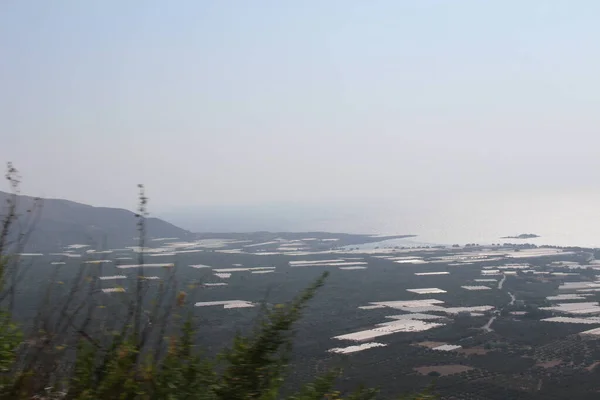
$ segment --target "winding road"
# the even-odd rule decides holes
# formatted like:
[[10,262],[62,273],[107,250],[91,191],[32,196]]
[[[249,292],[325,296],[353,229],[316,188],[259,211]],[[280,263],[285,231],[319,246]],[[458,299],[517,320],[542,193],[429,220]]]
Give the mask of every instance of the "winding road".
[[[497,316],[501,310],[496,310],[485,325],[480,328],[486,332],[492,332],[493,330],[491,326],[497,317]],[[507,277],[504,273],[502,278],[498,283],[498,289],[502,290],[504,282],[505,282]],[[507,292],[511,299],[509,305],[513,305],[515,303],[516,299],[516,298],[511,292]]]
[[516,299],[516,298],[511,292],[507,292],[508,294],[511,298],[511,303],[510,301],[509,305],[513,305],[515,303]]
[[490,328],[492,324],[496,318],[495,314],[494,316],[491,317],[487,323],[483,326],[480,328],[486,332],[491,332],[494,330]]
[[498,283],[498,289],[502,289],[503,287],[503,285],[506,279],[506,275],[504,274],[503,273],[503,277]]

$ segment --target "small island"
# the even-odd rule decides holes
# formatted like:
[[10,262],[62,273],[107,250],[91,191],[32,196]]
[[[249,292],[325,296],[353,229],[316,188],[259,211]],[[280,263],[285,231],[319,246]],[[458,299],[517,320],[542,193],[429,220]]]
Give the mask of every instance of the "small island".
[[513,236],[509,236],[501,237],[501,239],[524,239],[539,238],[540,236],[536,234],[519,234],[521,235]]

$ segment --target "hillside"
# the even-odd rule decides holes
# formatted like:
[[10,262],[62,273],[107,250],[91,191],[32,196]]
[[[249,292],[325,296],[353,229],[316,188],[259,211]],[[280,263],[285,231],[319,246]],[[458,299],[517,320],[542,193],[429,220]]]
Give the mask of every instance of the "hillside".
[[[61,199],[42,199],[42,206],[40,214],[28,242],[27,249],[31,251],[41,251],[52,250],[65,245],[76,243],[88,244],[94,247],[104,247],[113,248],[133,245],[137,236],[136,227],[135,213],[124,209],[101,207],[97,207]],[[163,220],[156,218],[147,218],[147,238],[167,237],[189,238],[191,233]],[[25,226],[27,211],[34,204],[34,197],[20,195],[17,200],[21,226]],[[2,217],[6,212],[6,202],[9,194],[0,190],[0,204],[2,204]]]

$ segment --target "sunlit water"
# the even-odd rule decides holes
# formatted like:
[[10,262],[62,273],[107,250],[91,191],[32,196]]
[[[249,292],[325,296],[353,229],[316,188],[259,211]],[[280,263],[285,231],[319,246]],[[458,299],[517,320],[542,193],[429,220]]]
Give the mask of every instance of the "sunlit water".
[[[513,242],[567,246],[600,247],[600,198],[599,194],[571,193],[527,195],[494,195],[464,196],[447,199],[432,199],[424,198],[419,201],[412,199],[406,204],[400,201],[396,204],[378,204],[372,207],[366,206],[360,210],[355,209],[347,214],[319,220],[311,228],[309,220],[303,227],[329,231],[382,234],[415,234],[419,237],[388,242],[388,245],[455,244],[477,243],[482,244]],[[503,239],[500,237],[517,235],[524,233],[534,233],[541,237],[527,240]]]
[[381,200],[375,197],[371,200],[329,202],[325,205],[305,204],[301,202],[291,205],[274,205],[203,208],[190,209],[162,215],[170,221],[194,232],[211,232],[294,231],[298,232],[319,231],[376,234],[415,234],[419,237],[398,241],[396,245],[442,244],[447,245],[472,243],[487,244],[520,241],[513,239],[501,239],[501,237],[529,233],[537,234],[542,237],[520,242],[566,246],[600,247],[600,191],[537,192],[513,194],[502,192],[461,193],[457,189],[457,193],[434,192],[411,193],[395,200]]

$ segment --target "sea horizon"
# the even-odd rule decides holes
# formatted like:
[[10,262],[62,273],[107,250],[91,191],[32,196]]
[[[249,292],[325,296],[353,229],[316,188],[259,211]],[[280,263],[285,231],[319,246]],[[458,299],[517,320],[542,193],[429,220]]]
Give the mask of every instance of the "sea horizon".
[[[485,245],[510,242],[560,246],[600,247],[600,196],[590,192],[572,192],[563,193],[523,193],[498,195],[494,193],[461,196],[445,199],[438,196],[415,196],[394,201],[365,201],[353,204],[346,203],[300,204],[274,205],[270,204],[247,206],[195,207],[157,214],[173,223],[194,232],[250,232],[257,231],[306,232],[313,231],[381,235],[415,235],[414,242],[431,245],[446,245],[474,243]],[[534,234],[540,237],[523,240],[503,238],[522,234]]]

